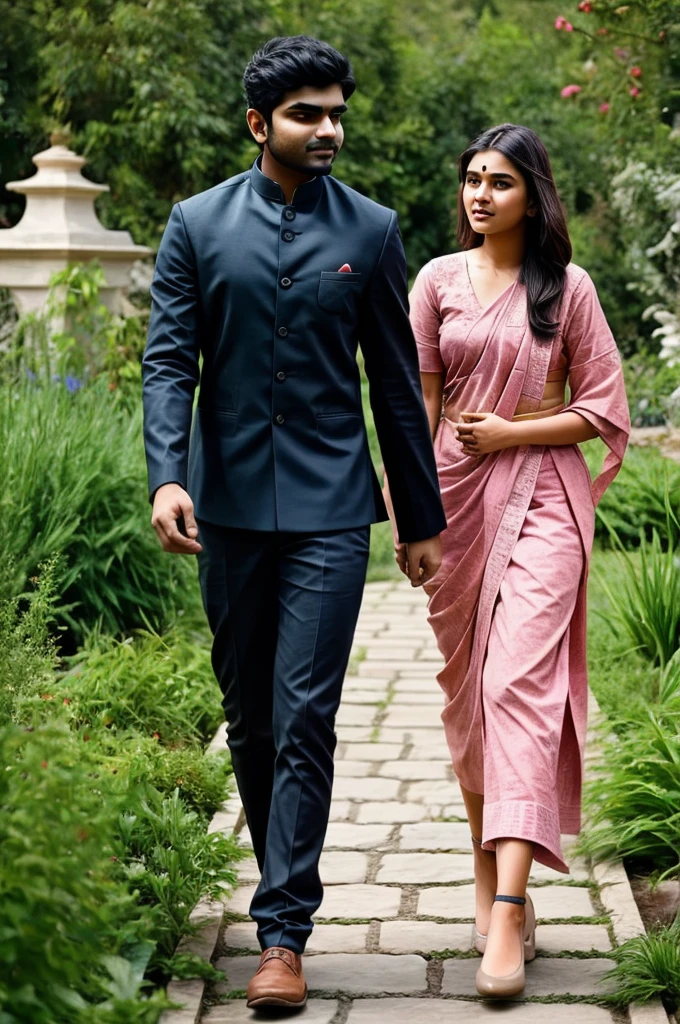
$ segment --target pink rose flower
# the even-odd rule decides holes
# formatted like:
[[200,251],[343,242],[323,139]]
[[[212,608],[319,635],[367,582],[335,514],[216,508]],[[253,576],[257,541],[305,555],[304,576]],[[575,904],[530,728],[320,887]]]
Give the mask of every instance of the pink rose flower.
[[582,87],[576,84],[571,84],[566,86],[562,89],[560,94],[562,98],[567,98],[577,94],[582,91]]
[[588,0],[582,0],[582,2],[578,4],[578,9],[584,13],[591,13],[593,8],[592,7],[592,3]]
[[641,91],[640,87],[634,86],[629,89],[629,91],[630,95],[634,98],[636,98],[640,95]]
[[554,24],[554,28],[557,30],[562,30],[567,23],[567,19],[562,16],[558,16]]
[[636,78],[640,78],[642,75],[642,70],[639,66],[635,66],[630,69],[630,73],[632,77]]
[[605,102],[600,105],[599,109],[600,113],[607,114],[610,110],[610,104],[607,102]]

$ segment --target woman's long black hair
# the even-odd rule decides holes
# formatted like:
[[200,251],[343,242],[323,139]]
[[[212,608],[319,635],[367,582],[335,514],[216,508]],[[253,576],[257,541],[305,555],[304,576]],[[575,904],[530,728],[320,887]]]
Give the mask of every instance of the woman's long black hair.
[[521,173],[526,182],[530,204],[535,208],[535,214],[526,218],[526,248],[519,279],[527,288],[529,323],[534,334],[544,340],[550,340],[559,330],[559,312],[565,284],[566,272],[572,253],[564,209],[558,195],[547,150],[536,133],[526,127],[509,123],[488,129],[478,136],[459,158],[458,241],[463,249],[471,249],[483,245],[484,236],[473,229],[466,214],[462,196],[469,163],[477,153],[492,150],[502,153]]

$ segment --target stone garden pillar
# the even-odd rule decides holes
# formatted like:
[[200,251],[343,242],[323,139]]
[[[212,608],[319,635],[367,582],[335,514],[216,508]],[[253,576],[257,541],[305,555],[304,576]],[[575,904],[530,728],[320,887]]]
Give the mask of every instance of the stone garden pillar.
[[152,249],[135,244],[127,231],[107,230],[99,222],[93,203],[99,194],[108,190],[108,186],[95,183],[83,177],[80,170],[87,161],[62,144],[53,144],[50,148],[33,156],[38,172],[26,180],[7,183],[7,190],[26,194],[26,207],[21,221],[14,227],[0,230],[0,287],[9,287],[20,315],[35,311],[44,306],[51,276],[71,263],[97,260],[103,269],[107,285],[101,291],[101,299],[114,312],[121,312],[123,292],[128,285],[130,268],[135,261],[150,254]]

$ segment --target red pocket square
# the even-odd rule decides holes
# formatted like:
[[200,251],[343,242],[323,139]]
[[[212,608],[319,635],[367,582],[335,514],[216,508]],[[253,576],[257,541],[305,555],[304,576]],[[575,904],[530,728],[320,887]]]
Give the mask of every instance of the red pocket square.
[[345,263],[340,267],[338,272],[345,273],[350,273],[352,272],[351,268],[349,264]]

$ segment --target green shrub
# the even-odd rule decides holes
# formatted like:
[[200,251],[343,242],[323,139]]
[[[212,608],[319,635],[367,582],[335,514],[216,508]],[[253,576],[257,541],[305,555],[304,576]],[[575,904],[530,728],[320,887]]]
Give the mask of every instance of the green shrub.
[[680,868],[680,695],[666,693],[667,699],[653,708],[607,720],[599,763],[593,770],[593,779],[584,787],[588,824],[580,840],[582,849],[598,860],[610,858],[630,858],[634,866],[647,873],[653,872],[662,878],[677,873]]
[[0,495],[0,517],[5,526],[0,536],[0,564],[14,564],[13,574],[4,581],[6,599],[22,594],[41,563],[59,554],[57,613],[78,643],[97,622],[108,632],[118,633],[149,624],[162,628],[173,616],[175,608],[198,600],[194,560],[164,554],[151,528],[142,442],[141,408],[130,414],[114,402],[105,379],[71,393],[65,383],[56,382],[42,386],[31,382],[0,381],[0,474],[4,483]]
[[52,618],[53,566],[43,567],[40,578],[36,580],[36,586],[22,602],[17,597],[7,600],[0,599],[0,726],[11,721],[17,722],[26,720],[30,715],[30,701],[49,688],[53,680],[55,661],[54,643],[50,633],[50,623]]
[[154,740],[142,740],[137,743],[134,750],[123,755],[123,769],[133,783],[150,785],[164,795],[172,795],[176,790],[189,809],[194,811],[207,822],[227,798],[232,771],[227,750],[209,756],[199,747],[187,747],[176,749],[163,748]]
[[[62,724],[47,723],[30,732],[11,725],[0,730],[0,852],[0,1012],[0,1020],[25,1024],[53,1024],[57,1022],[114,1021],[118,998],[110,991],[111,967],[124,961],[146,964],[153,949],[156,913],[141,906],[115,859],[121,844],[115,833],[126,803],[126,794],[117,788],[114,778],[100,771],[94,749]],[[86,1013],[87,1007],[112,1000],[95,1018]],[[136,1016],[131,1013],[128,1019],[156,1021],[157,1016]],[[140,983],[136,984],[130,997],[136,1002]]]
[[171,955],[181,937],[189,931],[189,917],[196,903],[202,898],[217,899],[224,894],[224,888],[235,884],[236,876],[230,865],[242,855],[233,839],[218,832],[207,834],[202,817],[187,808],[177,790],[167,798],[149,786],[139,811],[125,812],[119,822],[121,842],[125,852],[126,873],[139,894],[141,902],[153,906],[156,912],[156,926],[154,934],[159,955]]
[[[680,510],[680,465],[662,456],[653,448],[643,449],[632,447],[627,451],[623,465],[617,477],[600,502],[596,522],[596,536],[605,548],[612,545],[610,530],[614,530],[622,545],[628,549],[639,547],[641,531],[649,541],[654,528],[663,536],[669,528],[671,544],[680,544],[680,530],[675,520],[668,523],[667,498],[672,509]],[[586,454],[593,473],[598,456],[597,451]]]
[[197,643],[176,629],[163,636],[145,630],[121,642],[105,636],[90,640],[87,647],[72,659],[72,667],[54,689],[59,698],[68,702],[68,711],[75,726],[101,727],[121,731],[136,730],[144,736],[158,738],[163,745],[209,740],[223,718],[219,689],[212,670],[208,643]]
[[613,951],[616,967],[606,976],[616,982],[616,1001],[624,1009],[633,1003],[642,1004],[656,997],[661,999],[668,1014],[674,1014],[680,1006],[680,919],[672,925],[629,940]]
[[677,550],[668,544],[664,547],[657,531],[653,529],[651,541],[647,541],[641,533],[640,558],[635,560],[621,547],[620,558],[621,576],[624,582],[615,589],[602,582],[610,600],[610,611],[607,620],[612,630],[619,635],[626,635],[635,649],[647,656],[652,663],[664,667],[670,660],[680,645],[680,576]]
[[671,365],[654,354],[640,352],[623,363],[624,373],[632,423],[636,427],[663,425],[667,422],[670,412],[669,397],[680,385],[680,364]]

